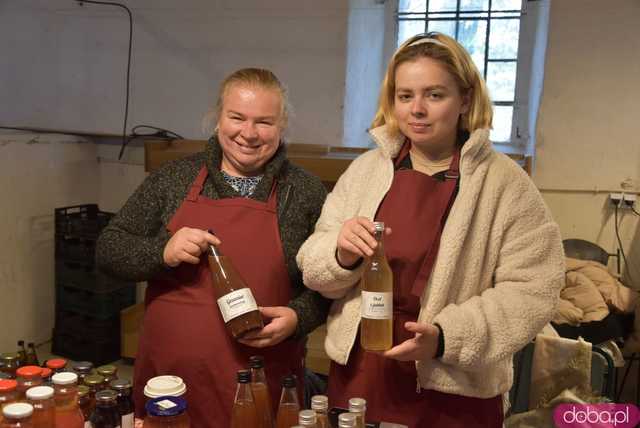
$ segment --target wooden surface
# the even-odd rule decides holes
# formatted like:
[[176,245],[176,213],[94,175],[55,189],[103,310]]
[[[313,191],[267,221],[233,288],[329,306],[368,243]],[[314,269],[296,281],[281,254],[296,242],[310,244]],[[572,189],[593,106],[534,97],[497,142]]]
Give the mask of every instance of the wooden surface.
[[[316,175],[330,188],[356,157],[369,149],[365,148],[334,147],[319,145],[289,143],[287,147],[287,157],[295,164]],[[203,140],[175,140],[171,142],[159,140],[146,140],[145,145],[145,171],[150,172],[156,170],[165,162],[183,157],[203,150],[207,142]],[[531,173],[531,157],[511,153],[510,157],[524,168],[530,176]]]

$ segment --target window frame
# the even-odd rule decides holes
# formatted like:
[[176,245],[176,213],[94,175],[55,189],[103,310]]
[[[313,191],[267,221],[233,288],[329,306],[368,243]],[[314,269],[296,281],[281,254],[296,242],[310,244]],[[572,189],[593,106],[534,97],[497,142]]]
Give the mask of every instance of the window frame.
[[[492,101],[492,105],[504,105],[513,106],[510,139],[506,141],[494,141],[494,145],[500,152],[509,153],[532,154],[535,143],[534,133],[530,132],[535,126],[541,88],[534,87],[532,80],[533,70],[543,72],[544,62],[544,51],[546,47],[546,23],[543,16],[541,29],[540,20],[540,10],[545,2],[548,9],[548,1],[536,0],[522,0],[519,19],[520,19],[516,72],[514,101]],[[386,1],[386,14],[384,58],[388,61],[396,50],[400,19],[399,6],[399,0]],[[500,60],[489,60],[488,48],[490,32],[490,26],[489,19],[513,19],[513,17],[503,18],[496,17],[490,18],[493,11],[485,18],[475,18],[487,21],[484,62],[484,74],[485,80],[489,62],[504,62]],[[456,21],[472,19],[460,16],[460,4],[459,0],[456,3],[456,10],[448,13],[455,14]],[[533,57],[540,48],[542,52],[542,60],[535,61]],[[428,14],[426,10],[423,14],[426,30]],[[539,35],[540,30],[544,33],[540,41]],[[448,17],[439,20],[453,20]],[[492,0],[488,0],[490,10]]]

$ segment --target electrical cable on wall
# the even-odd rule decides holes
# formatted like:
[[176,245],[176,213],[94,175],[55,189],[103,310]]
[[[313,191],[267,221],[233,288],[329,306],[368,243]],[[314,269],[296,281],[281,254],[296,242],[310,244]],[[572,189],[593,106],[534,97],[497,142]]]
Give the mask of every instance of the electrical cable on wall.
[[624,261],[627,272],[628,277],[632,284],[636,284],[631,275],[630,266],[627,260],[623,247],[619,232],[618,215],[618,207],[617,203],[614,207],[614,218],[615,232],[619,249]]
[[127,134],[127,127],[129,104],[130,82],[130,71],[132,47],[132,33],[133,25],[132,14],[129,8],[123,4],[115,2],[90,0],[76,0],[81,6],[85,3],[113,6],[123,8],[128,13],[129,21],[129,31],[128,54],[127,61],[126,84],[125,108],[123,125],[122,138],[122,144],[118,158],[119,160],[122,158],[124,150],[129,141]]

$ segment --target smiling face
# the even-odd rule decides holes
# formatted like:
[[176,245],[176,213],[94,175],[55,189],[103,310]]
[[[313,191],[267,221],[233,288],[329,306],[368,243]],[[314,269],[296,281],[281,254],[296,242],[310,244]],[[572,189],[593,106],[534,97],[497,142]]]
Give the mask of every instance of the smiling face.
[[252,85],[232,84],[226,91],[223,98],[218,123],[218,139],[222,149],[222,155],[221,169],[233,176],[255,176],[263,173],[265,164],[269,161],[278,148],[282,131],[282,96],[278,91]]
[[397,66],[395,77],[395,90],[393,110],[393,114],[399,129],[411,142],[413,146],[429,157],[435,159],[443,158],[452,154],[455,146],[459,119],[460,115],[468,111],[469,104],[468,97],[462,95],[454,78],[441,62],[428,57],[420,57],[414,60],[403,62]]

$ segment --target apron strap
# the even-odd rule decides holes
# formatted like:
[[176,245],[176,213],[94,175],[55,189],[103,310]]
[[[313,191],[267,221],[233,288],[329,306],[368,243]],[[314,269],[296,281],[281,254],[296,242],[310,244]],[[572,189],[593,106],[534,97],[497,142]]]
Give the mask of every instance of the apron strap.
[[267,201],[267,205],[269,209],[274,211],[275,213],[277,206],[277,196],[276,192],[277,184],[277,178],[274,176],[270,193],[269,197]]
[[202,191],[204,183],[208,175],[208,171],[206,165],[203,165],[201,168],[197,177],[193,183],[190,188],[186,199],[190,201],[196,201],[198,197]]

